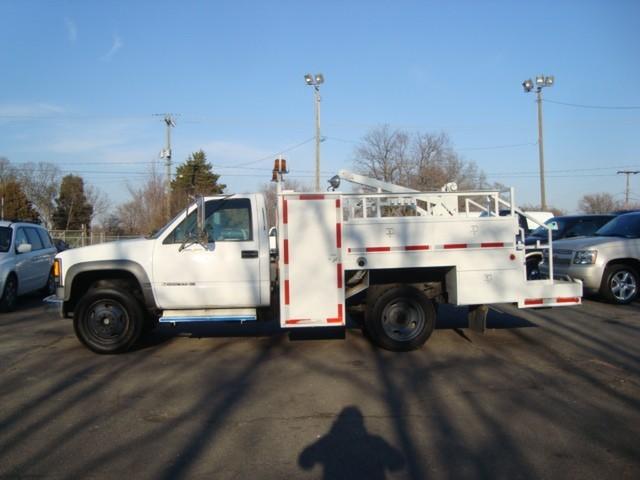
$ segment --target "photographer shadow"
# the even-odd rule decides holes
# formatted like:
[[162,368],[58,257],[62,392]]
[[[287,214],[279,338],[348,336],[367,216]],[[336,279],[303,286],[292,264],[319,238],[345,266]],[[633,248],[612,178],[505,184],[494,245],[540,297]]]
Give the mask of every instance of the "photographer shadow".
[[405,467],[405,460],[401,452],[390,445],[381,437],[369,434],[365,428],[363,415],[357,407],[350,406],[343,409],[336,419],[328,433],[304,449],[298,459],[299,466],[307,471],[311,469],[317,464],[323,465],[323,479],[366,479],[371,480],[384,479],[387,471],[398,471]]

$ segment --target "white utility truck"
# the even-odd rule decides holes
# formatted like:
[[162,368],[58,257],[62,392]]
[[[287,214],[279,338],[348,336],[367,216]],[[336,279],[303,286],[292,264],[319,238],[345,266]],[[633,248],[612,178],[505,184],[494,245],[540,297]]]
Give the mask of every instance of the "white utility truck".
[[[346,327],[347,312],[364,312],[364,328],[379,347],[398,351],[418,349],[433,332],[439,302],[469,307],[469,327],[484,331],[488,304],[511,302],[522,308],[574,305],[581,304],[582,288],[580,281],[553,278],[553,265],[548,279],[526,281],[524,235],[517,222],[513,190],[458,192],[453,183],[437,192],[418,192],[343,171],[330,181],[335,190],[324,193],[279,192],[277,209],[277,257],[270,253],[267,207],[262,194],[237,194],[200,198],[150,238],[116,242],[64,251],[55,256],[54,271],[58,285],[56,299],[63,317],[72,318],[76,335],[85,346],[98,353],[126,352],[144,331],[160,323],[197,322],[246,322],[278,317],[282,328],[321,327]],[[375,190],[367,193],[343,193],[336,191],[340,178]],[[507,207],[511,215],[478,217],[477,211],[497,212]],[[273,176],[280,183],[286,168],[277,166]]]

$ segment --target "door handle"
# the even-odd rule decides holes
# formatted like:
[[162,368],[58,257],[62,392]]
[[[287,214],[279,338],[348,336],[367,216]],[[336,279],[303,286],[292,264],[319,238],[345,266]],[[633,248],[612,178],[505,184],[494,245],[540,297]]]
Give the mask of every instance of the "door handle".
[[258,258],[259,254],[257,250],[242,250],[241,253],[241,258]]

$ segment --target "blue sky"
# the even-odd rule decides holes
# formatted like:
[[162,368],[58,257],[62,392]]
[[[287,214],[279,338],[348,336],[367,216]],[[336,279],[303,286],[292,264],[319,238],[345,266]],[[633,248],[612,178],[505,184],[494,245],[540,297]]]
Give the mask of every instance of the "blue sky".
[[[595,106],[640,106],[640,2],[634,0],[509,2],[453,1],[260,1],[206,2],[184,1],[3,1],[0,7],[0,154],[16,164],[35,160],[59,164],[64,173],[77,173],[106,193],[114,205],[128,199],[126,185],[136,186],[144,179],[164,144],[164,123],[155,113],[174,112],[177,126],[172,132],[175,163],[183,162],[190,152],[203,148],[230,191],[253,191],[269,179],[273,155],[314,136],[313,95],[302,79],[306,72],[324,74],[322,168],[327,178],[341,168],[351,168],[355,144],[369,129],[384,123],[411,131],[447,132],[465,159],[475,161],[491,180],[515,186],[520,203],[539,203],[536,107],[533,94],[524,94],[520,82],[539,73],[556,75],[556,86],[543,92],[548,100]],[[621,168],[640,169],[640,109],[579,108],[545,102],[544,111],[548,203],[574,212],[583,193],[606,192],[623,199],[624,178],[615,174]],[[311,183],[314,164],[314,142],[285,152],[293,175]],[[640,177],[632,178],[632,198],[640,201]]]

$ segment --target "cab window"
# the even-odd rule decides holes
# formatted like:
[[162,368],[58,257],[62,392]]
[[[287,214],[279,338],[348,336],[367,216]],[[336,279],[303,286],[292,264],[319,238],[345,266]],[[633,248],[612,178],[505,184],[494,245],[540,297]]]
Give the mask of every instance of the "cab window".
[[[204,227],[209,242],[217,241],[249,241],[253,239],[253,235],[251,211],[251,204],[249,199],[222,199],[205,202],[205,220]],[[195,209],[167,236],[163,243],[168,244],[182,243],[191,236],[195,237],[197,225]]]

